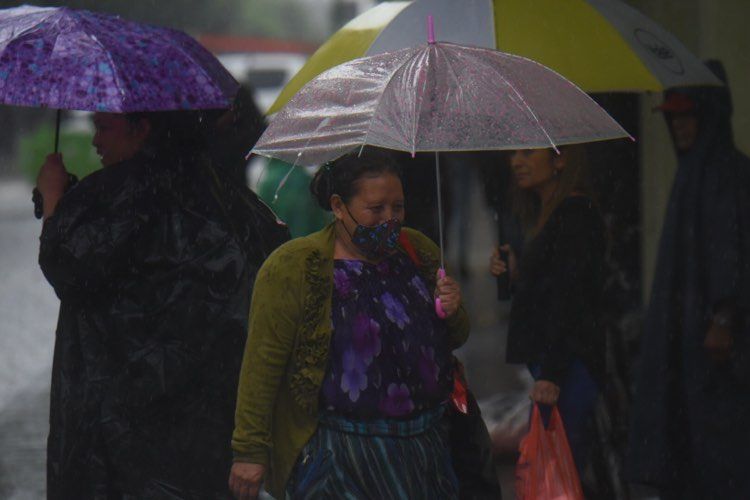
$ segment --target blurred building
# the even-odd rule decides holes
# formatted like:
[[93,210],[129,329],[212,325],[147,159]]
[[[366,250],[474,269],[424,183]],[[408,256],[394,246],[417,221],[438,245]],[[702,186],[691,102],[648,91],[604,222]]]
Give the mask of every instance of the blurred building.
[[310,5],[309,14],[312,17],[311,22],[316,22],[328,27],[327,32],[333,33],[350,20],[382,0],[297,0],[302,4]]
[[316,45],[301,41],[235,36],[203,34],[197,38],[207,48],[214,53],[231,74],[241,83],[254,89],[255,101],[261,111],[265,112],[274,101],[282,89],[316,49]]

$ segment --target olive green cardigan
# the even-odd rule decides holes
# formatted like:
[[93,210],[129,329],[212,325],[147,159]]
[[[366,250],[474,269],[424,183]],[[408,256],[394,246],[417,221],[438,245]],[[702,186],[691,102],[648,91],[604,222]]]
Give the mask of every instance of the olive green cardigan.
[[[249,330],[240,377],[232,445],[236,461],[267,465],[266,488],[277,498],[284,498],[286,483],[301,450],[317,428],[319,392],[327,369],[332,326],[331,317],[335,231],[332,224],[318,232],[287,242],[270,255],[259,271],[254,287],[251,307]],[[438,247],[418,231],[403,228],[420,261],[420,273],[430,288],[434,289],[438,264]],[[447,320],[451,348],[459,347],[468,338],[469,320],[462,306],[457,313]]]

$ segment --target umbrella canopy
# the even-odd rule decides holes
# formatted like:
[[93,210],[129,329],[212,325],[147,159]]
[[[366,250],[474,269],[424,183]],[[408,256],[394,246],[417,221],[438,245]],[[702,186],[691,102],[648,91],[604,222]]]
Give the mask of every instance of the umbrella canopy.
[[553,147],[560,145],[629,137],[628,133],[586,94],[566,79],[540,64],[525,58],[489,49],[445,43],[428,43],[398,51],[354,60],[330,69],[309,82],[274,118],[252,152],[300,165],[315,165],[325,163],[364,145],[369,145],[409,152],[488,150]]
[[285,88],[268,112],[275,113],[308,81],[325,70],[351,59],[400,49],[421,43],[425,38],[422,20],[429,14],[434,15],[442,41],[493,48],[533,59],[557,71],[587,92],[632,91],[659,91],[669,87],[699,85],[721,85],[720,81],[672,35],[646,16],[619,0],[535,0],[531,2],[523,0],[416,0],[412,2],[388,2],[380,4],[357,17],[334,34],[309,60]]
[[[465,151],[555,147],[561,145],[628,137],[630,135],[585,93],[560,75],[532,60],[490,49],[434,42],[432,16],[428,16],[429,43],[396,51],[354,60],[332,68],[309,82],[274,118],[253,149],[254,153],[280,159],[294,165],[317,165],[333,160],[358,147],[369,145],[414,153],[428,151],[435,151],[441,273],[444,277],[443,226],[440,189],[439,151]],[[447,317],[439,298],[435,298],[435,312],[441,318]]]
[[128,112],[223,108],[229,107],[238,84],[215,57],[189,36],[179,31],[132,22],[115,16],[65,8],[20,7],[0,10],[0,104],[123,113]]

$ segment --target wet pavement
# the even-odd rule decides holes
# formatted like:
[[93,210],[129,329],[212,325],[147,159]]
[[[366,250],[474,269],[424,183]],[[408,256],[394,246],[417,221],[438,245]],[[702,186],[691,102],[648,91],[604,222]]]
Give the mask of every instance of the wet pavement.
[[12,500],[30,500],[43,499],[45,495],[45,455],[48,420],[49,395],[48,378],[44,376],[44,384],[37,388],[24,390],[15,396],[0,414],[0,447],[3,451],[0,461],[0,498]]
[[0,300],[0,451],[0,498],[12,500],[39,499],[45,497],[45,444],[48,426],[49,377],[58,304],[55,294],[47,284],[37,265],[38,235],[42,224],[33,217],[30,201],[31,187],[23,181],[0,181]]

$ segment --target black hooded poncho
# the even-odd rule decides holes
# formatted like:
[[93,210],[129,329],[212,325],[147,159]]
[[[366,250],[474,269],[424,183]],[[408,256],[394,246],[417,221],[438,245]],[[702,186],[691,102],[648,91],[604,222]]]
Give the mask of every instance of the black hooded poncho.
[[42,269],[61,301],[54,353],[48,449],[48,498],[59,499],[120,498],[114,492],[133,498],[226,498],[231,455],[230,445],[238,376],[245,339],[252,282],[264,258],[289,235],[285,227],[277,223],[274,214],[243,186],[222,182],[216,171],[200,161],[159,160],[142,155],[101,170],[83,179],[62,198],[55,212],[43,225],[39,261]]
[[[728,87],[676,89],[695,101],[699,125],[698,138],[690,150],[678,155],[679,162],[664,222],[650,302],[647,312],[636,376],[628,466],[631,480],[654,485],[681,498],[750,498],[750,434],[746,426],[750,419],[750,380],[748,376],[748,326],[750,275],[750,160],[734,147],[730,120],[732,109]],[[718,308],[732,310],[735,317],[734,342],[731,361],[725,364],[713,364],[702,345],[714,313]]]

